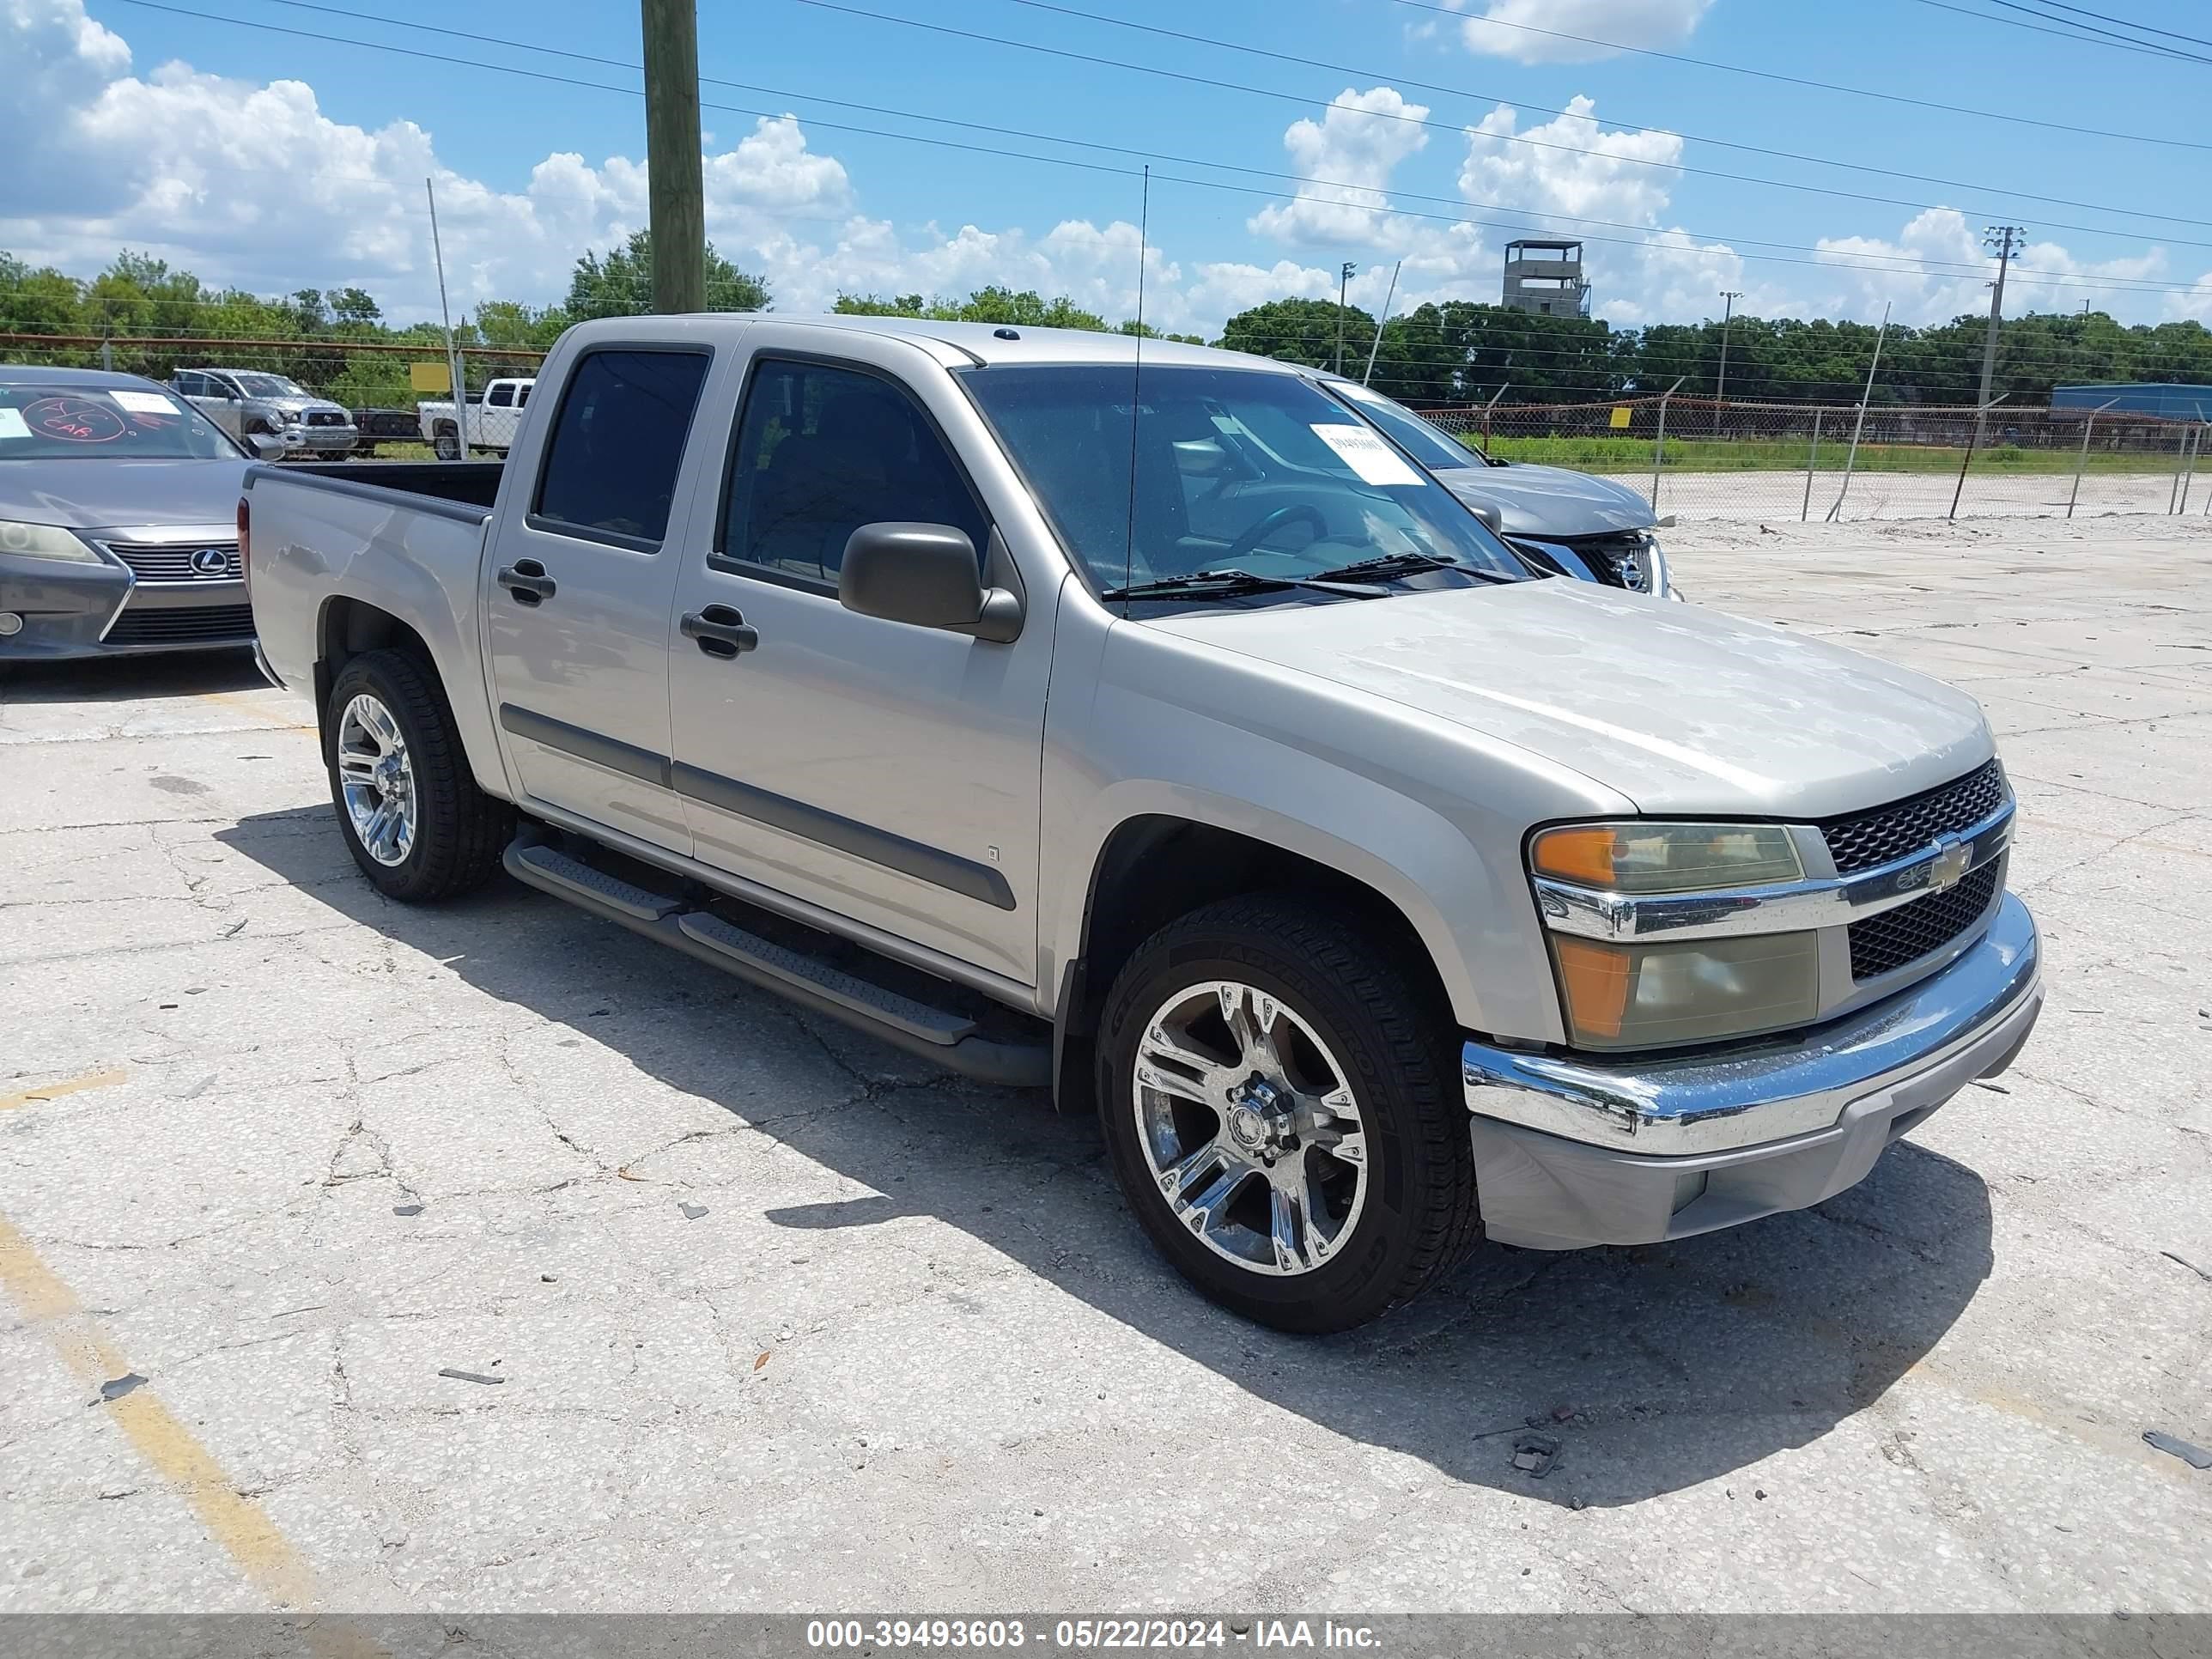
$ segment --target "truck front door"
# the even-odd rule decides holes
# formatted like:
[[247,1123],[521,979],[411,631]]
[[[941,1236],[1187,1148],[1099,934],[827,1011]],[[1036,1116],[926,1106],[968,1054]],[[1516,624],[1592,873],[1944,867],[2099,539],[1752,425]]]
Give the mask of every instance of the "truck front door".
[[550,430],[514,464],[530,471],[506,480],[479,595],[486,619],[500,737],[513,781],[523,797],[676,852],[690,851],[691,832],[671,787],[668,676],[671,604],[688,516],[684,464],[694,414],[712,359],[705,349],[614,344],[590,349],[572,363]]
[[1025,986],[1036,982],[1038,789],[1055,588],[1033,580],[1023,634],[1009,644],[859,615],[839,605],[837,580],[846,540],[861,524],[899,520],[957,526],[1010,582],[1012,556],[991,542],[1012,478],[963,466],[960,455],[997,454],[971,406],[915,344],[766,322],[755,325],[726,476],[703,484],[683,554],[670,664],[676,784],[702,860]]

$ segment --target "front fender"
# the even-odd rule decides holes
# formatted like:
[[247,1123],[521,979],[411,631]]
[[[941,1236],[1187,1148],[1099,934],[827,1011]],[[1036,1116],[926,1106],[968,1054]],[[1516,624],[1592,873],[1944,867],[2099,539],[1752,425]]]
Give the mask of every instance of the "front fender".
[[[1139,817],[1181,818],[1262,841],[1352,877],[1396,908],[1425,945],[1462,1027],[1532,1042],[1564,1040],[1548,956],[1522,866],[1522,837],[1533,823],[1629,810],[1623,798],[1568,769],[1337,685],[1256,684],[1247,659],[1139,625],[1106,623],[1100,640],[1080,605],[1065,606],[1047,730],[1039,987],[1057,989],[1066,965],[1081,957],[1092,877],[1115,829]],[[1097,676],[1089,697],[1061,695],[1089,667]]]

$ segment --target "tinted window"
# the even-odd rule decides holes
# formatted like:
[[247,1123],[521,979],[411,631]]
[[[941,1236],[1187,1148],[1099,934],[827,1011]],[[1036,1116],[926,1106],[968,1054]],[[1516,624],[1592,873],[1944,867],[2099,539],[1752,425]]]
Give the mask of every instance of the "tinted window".
[[949,525],[965,532],[981,558],[988,544],[989,521],[935,428],[909,396],[887,381],[863,373],[815,364],[765,360],[752,375],[731,465],[721,550],[731,556],[834,584],[851,532],[870,522],[902,521]]
[[1329,382],[1330,390],[1354,403],[1361,411],[1416,459],[1431,471],[1467,469],[1478,465],[1474,453],[1411,410],[1379,393],[1345,382]]
[[513,387],[504,385],[496,385],[491,388],[487,401],[491,406],[501,407],[510,406],[512,399]]
[[703,352],[606,349],[592,352],[578,362],[565,388],[541,476],[535,511],[543,519],[584,531],[656,543],[665,536],[682,454],[709,359]]

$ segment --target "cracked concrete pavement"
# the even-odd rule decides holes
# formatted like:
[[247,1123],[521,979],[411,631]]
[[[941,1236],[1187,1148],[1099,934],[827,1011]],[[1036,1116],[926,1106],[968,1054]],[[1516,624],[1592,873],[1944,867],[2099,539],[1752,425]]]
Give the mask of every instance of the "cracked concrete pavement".
[[[1550,1256],[1486,1250],[1437,1295],[1346,1338],[1298,1341],[1248,1327],[1200,1303],[1149,1254],[1101,1165],[1092,1126],[929,1069],[512,884],[441,910],[387,905],[356,876],[331,824],[306,710],[231,659],[14,672],[0,696],[0,1263],[44,1274],[44,1303],[0,1316],[0,1609],[258,1609],[291,1592],[334,1609],[841,1609],[2212,1610],[2212,1477],[2142,1443],[2145,1429],[2212,1443],[2212,1022],[2203,965],[2212,917],[2212,533],[2150,520],[1972,526],[1703,526],[1677,534],[1679,575],[1699,599],[1852,644],[1965,684],[1990,709],[2023,805],[2014,878],[2046,930],[2051,1003],[2021,1064],[1917,1128],[1862,1187],[1814,1211],[1668,1248]],[[1544,1480],[1513,1470],[1510,1433],[1534,1415],[1562,1445]],[[109,1355],[149,1381],[106,1405],[82,1354]],[[157,1408],[204,1462],[125,1421]],[[252,1554],[289,1549],[295,1577]]]

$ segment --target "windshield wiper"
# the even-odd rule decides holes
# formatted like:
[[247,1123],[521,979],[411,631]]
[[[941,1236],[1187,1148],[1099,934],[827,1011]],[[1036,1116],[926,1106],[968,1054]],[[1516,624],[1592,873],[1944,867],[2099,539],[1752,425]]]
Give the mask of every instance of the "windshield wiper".
[[1379,556],[1316,574],[1313,580],[1382,580],[1444,568],[1455,569],[1476,578],[1499,582],[1519,580],[1509,574],[1465,564],[1455,559],[1432,554],[1409,552]]
[[1192,597],[1230,596],[1286,589],[1310,589],[1352,598],[1368,599],[1385,597],[1384,589],[1334,582],[1323,577],[1269,576],[1240,569],[1200,571],[1106,590],[1101,596],[1107,602],[1185,595]]

